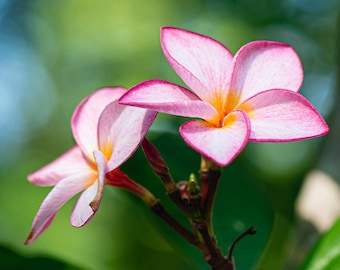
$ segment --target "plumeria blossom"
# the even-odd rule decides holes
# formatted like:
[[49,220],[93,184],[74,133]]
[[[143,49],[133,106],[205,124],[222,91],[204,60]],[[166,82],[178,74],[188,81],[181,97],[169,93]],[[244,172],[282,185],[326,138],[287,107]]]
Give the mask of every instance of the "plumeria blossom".
[[321,116],[308,100],[298,93],[303,81],[303,71],[299,57],[289,45],[277,42],[265,41],[254,41],[243,46],[234,56],[224,45],[209,37],[177,28],[165,27],[161,29],[161,43],[163,51],[169,63],[191,90],[172,83],[156,79],[143,82],[134,87],[120,98],[120,103],[155,110],[161,112],[182,116],[198,118],[184,123],[180,128],[180,133],[187,144],[207,158],[222,166],[229,164],[243,149],[248,141],[257,142],[288,142],[320,136],[326,134],[329,128]]
[[[90,221],[98,209],[102,198],[104,184],[115,185],[115,179],[118,185],[128,178],[119,172],[118,167],[130,157],[139,145],[154,120],[156,113],[144,109],[130,107],[118,104],[118,100],[127,90],[120,87],[114,88],[104,88],[96,91],[81,102],[76,109],[71,120],[72,133],[77,144],[57,159],[29,176],[29,181],[40,186],[54,186],[41,205],[39,210],[34,219],[30,233],[24,244],[30,244],[45,230],[49,227],[60,207],[76,194],[83,191],[73,209],[70,220],[73,226],[80,227]],[[106,174],[110,174],[111,178],[107,179]]]

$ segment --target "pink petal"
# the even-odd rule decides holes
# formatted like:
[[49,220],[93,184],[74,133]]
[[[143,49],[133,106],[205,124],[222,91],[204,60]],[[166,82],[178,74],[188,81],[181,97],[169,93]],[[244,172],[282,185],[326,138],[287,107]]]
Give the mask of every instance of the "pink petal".
[[190,88],[203,100],[209,102],[214,95],[222,89],[228,89],[228,80],[231,68],[231,64],[233,56],[225,46],[212,38],[180,29],[168,27],[163,27],[161,33],[161,44],[166,58],[177,73]]
[[170,114],[189,117],[197,117],[205,119],[213,118],[217,113],[214,107],[207,103],[202,101],[193,93],[187,89],[175,84],[160,80],[149,80],[136,85],[120,98],[119,103],[134,106],[145,108]]
[[242,98],[241,102],[262,91],[273,89],[286,89],[294,91],[298,91],[300,89],[303,79],[303,69],[299,57],[289,45],[277,42],[263,41],[256,41],[247,44],[240,49],[235,56],[231,88],[241,94]]
[[108,165],[110,171],[118,167],[132,155],[142,141],[154,120],[156,116],[157,112],[139,108],[125,106],[114,102],[106,107],[101,116],[99,124],[99,134],[100,148],[108,160]]
[[28,176],[28,180],[33,183],[40,186],[50,186],[55,185],[61,180],[71,175],[86,171],[91,170],[91,168],[87,162],[80,149],[78,146],[74,146],[69,150],[61,156],[52,162],[37,171],[33,173]]
[[94,151],[94,157],[96,161],[98,172],[98,179],[89,187],[84,191],[78,200],[72,212],[71,217],[71,224],[76,227],[84,226],[86,224],[90,221],[98,209],[102,198],[103,192],[104,183],[105,175],[107,171],[106,162],[104,155],[99,151]]
[[328,133],[329,129],[323,118],[308,100],[298,93],[287,90],[267,90],[269,91],[262,92],[251,98],[239,107],[241,109],[243,108],[247,113],[251,122],[251,128],[250,141],[268,141],[272,142],[279,141],[293,141],[321,136]]
[[28,245],[35,241],[51,224],[53,221],[57,213],[56,211],[56,213],[52,215],[45,221],[43,226],[41,228],[39,233],[38,233],[32,228],[29,234],[24,243],[26,245]]
[[86,172],[80,173],[73,175],[61,180],[50,192],[42,203],[39,210],[34,219],[30,233],[28,237],[25,242],[25,244],[29,244],[33,242],[36,238],[48,228],[57,212],[69,199],[82,190],[86,188],[95,176],[96,175],[88,171]]
[[127,91],[126,89],[120,87],[112,88],[103,88],[96,91],[92,94],[85,98],[77,107],[72,117],[71,124],[72,129],[75,140],[89,160],[94,161],[92,154],[94,150],[98,150],[98,140],[97,136],[98,124],[100,115],[106,106],[110,103],[114,101],[119,99],[121,95]]
[[203,121],[192,120],[184,124],[180,127],[180,132],[185,142],[195,150],[215,162],[221,166],[225,166],[231,162],[243,149],[247,143],[250,130],[249,121],[245,113],[241,111],[235,111],[228,115],[225,121],[226,125],[222,128],[215,128]]

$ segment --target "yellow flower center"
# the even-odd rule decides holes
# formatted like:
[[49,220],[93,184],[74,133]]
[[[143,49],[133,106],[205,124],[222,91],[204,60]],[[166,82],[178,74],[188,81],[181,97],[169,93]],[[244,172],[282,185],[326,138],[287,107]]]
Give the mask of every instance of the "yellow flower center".
[[107,142],[103,145],[101,145],[100,150],[103,154],[106,160],[107,163],[110,158],[113,152],[113,146],[112,142]]
[[220,90],[216,92],[212,99],[208,101],[212,106],[214,106],[218,113],[214,118],[206,120],[208,123],[214,127],[219,128],[226,127],[232,125],[236,121],[236,117],[232,115],[229,115],[232,111],[241,110],[247,113],[250,118],[251,116],[251,112],[252,108],[246,104],[239,104],[241,97],[237,91],[231,89],[226,96],[224,90]]

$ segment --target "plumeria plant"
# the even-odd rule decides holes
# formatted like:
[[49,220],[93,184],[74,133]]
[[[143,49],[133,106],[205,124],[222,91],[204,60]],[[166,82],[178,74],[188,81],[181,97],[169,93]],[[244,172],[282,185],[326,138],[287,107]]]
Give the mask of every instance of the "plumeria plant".
[[[303,81],[303,71],[299,57],[289,45],[270,41],[256,41],[246,44],[234,55],[222,44],[212,38],[178,28],[164,27],[161,31],[161,44],[165,57],[176,72],[189,88],[158,79],[141,82],[129,90],[119,87],[104,88],[96,91],[81,102],[76,109],[71,120],[71,125],[76,145],[56,160],[27,177],[32,183],[42,186],[55,186],[43,202],[33,222],[32,228],[25,243],[30,244],[45,230],[49,227],[60,207],[76,194],[83,191],[72,212],[71,225],[78,227],[83,226],[91,220],[99,207],[105,185],[109,185],[127,190],[142,199],[150,209],[185,239],[189,243],[201,251],[208,265],[215,270],[236,269],[232,254],[234,246],[243,236],[256,233],[255,228],[251,227],[239,236],[231,245],[227,254],[223,254],[216,240],[212,217],[215,197],[223,167],[231,163],[245,147],[248,142],[289,142],[317,137],[327,134],[329,129],[321,115],[305,97],[298,93]],[[154,145],[144,137],[156,116],[157,112],[196,118],[185,123],[180,127],[179,132],[185,142],[202,156],[198,178],[192,173],[186,181],[176,182],[169,173],[169,168]],[[176,217],[170,215],[152,193],[122,172],[119,168],[134,152],[141,145],[146,157],[154,172],[162,181],[170,198],[186,216],[193,230],[189,230],[177,221]]]

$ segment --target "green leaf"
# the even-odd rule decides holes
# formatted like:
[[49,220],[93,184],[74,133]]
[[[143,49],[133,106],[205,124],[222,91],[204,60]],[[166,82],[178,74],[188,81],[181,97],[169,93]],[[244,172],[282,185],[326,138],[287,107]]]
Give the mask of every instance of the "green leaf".
[[226,253],[229,246],[236,237],[252,225],[256,228],[257,234],[253,236],[249,236],[238,243],[234,251],[234,256],[237,269],[254,269],[257,264],[271,233],[272,229],[274,216],[271,204],[264,191],[257,186],[255,178],[246,171],[242,163],[242,159],[237,159],[230,165],[223,170],[216,199],[214,213],[214,224],[216,236],[222,249]]
[[340,269],[340,219],[339,219],[328,232],[321,237],[312,250],[308,256],[305,262],[301,268],[301,270],[335,270]]
[[40,257],[34,257],[30,258],[23,256],[8,248],[0,245],[0,269],[4,270],[17,269],[26,269],[43,270],[47,269],[52,270],[80,270],[80,268],[75,267],[60,261],[51,258],[39,256]]

